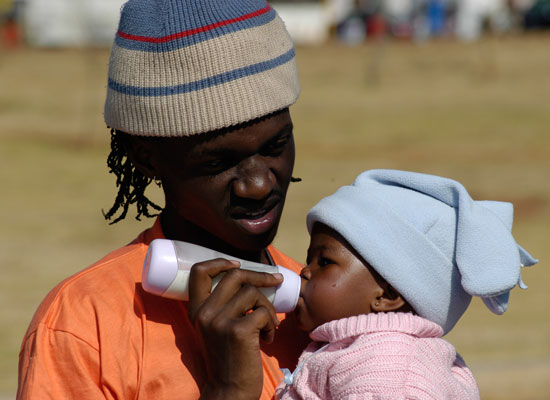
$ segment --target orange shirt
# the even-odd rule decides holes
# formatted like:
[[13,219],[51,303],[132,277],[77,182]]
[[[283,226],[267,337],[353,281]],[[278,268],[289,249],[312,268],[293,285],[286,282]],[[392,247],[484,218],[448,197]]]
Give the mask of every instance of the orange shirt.
[[[147,293],[141,288],[141,273],[148,245],[153,239],[164,238],[158,218],[153,227],[145,231],[132,243],[111,253],[90,267],[65,280],[50,292],[39,307],[24,337],[20,354],[18,399],[198,399],[199,389],[205,380],[205,365],[198,351],[199,344],[186,310],[187,303],[167,299]],[[271,399],[282,376],[280,368],[294,369],[298,356],[308,341],[307,336],[299,332],[291,315],[280,314],[281,324],[278,329],[274,344],[262,346],[262,356],[264,383],[261,399]],[[268,250],[275,263],[299,272],[302,266],[270,246]]]

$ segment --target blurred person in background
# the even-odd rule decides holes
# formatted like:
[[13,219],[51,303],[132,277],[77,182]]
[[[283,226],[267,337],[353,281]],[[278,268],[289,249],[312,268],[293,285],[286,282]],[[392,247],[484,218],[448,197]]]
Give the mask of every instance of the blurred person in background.
[[0,0],[0,22],[3,23],[13,12],[14,4],[13,0]]
[[10,48],[15,48],[21,44],[21,30],[19,24],[19,11],[21,4],[21,0],[0,0],[0,44]]
[[416,5],[414,0],[388,0],[382,2],[382,10],[388,21],[389,29],[393,36],[400,37],[409,38],[412,36],[413,22],[413,15]]
[[515,29],[520,29],[523,27],[523,23],[525,16],[532,7],[535,4],[536,0],[511,0],[509,1],[511,13],[513,18],[512,22]]
[[[137,206],[137,218],[159,214],[154,224],[128,245],[113,252],[90,267],[58,284],[41,303],[24,337],[20,354],[18,399],[209,399],[271,399],[282,378],[281,367],[293,367],[307,340],[298,331],[293,317],[277,313],[258,288],[281,284],[281,276],[241,270],[234,263],[221,259],[198,264],[191,275],[189,303],[146,294],[141,285],[141,273],[149,242],[159,237],[196,243],[239,258],[267,264],[279,264],[298,272],[302,266],[271,246],[278,227],[294,165],[293,127],[289,109],[300,94],[293,43],[276,12],[264,0],[184,1],[129,0],[123,8],[109,63],[109,76],[104,118],[111,131],[111,152],[106,163],[115,175],[118,192],[115,203],[104,215],[114,223],[125,218],[131,205]],[[162,187],[166,204],[160,208],[144,195],[146,187],[154,181]],[[222,272],[228,272],[211,294],[212,278]]]
[[523,27],[528,30],[546,30],[550,29],[550,0],[537,0],[522,14],[523,20]]
[[501,33],[508,31],[512,25],[512,15],[507,0],[457,0],[456,9],[456,34],[458,38],[467,41],[478,40],[482,33],[487,26],[492,32]]

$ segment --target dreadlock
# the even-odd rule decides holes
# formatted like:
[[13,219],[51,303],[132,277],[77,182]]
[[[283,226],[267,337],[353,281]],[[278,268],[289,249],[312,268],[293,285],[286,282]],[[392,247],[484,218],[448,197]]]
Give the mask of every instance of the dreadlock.
[[[137,208],[137,214],[135,218],[139,221],[141,216],[154,217],[159,213],[151,214],[149,207],[160,212],[163,208],[150,201],[144,194],[145,190],[152,180],[141,173],[132,163],[128,158],[124,142],[124,133],[111,129],[111,150],[107,160],[107,165],[109,169],[109,173],[115,174],[118,191],[114,204],[107,213],[102,210],[104,216],[107,221],[113,219],[110,224],[118,222],[126,217],[130,205],[135,203]],[[121,209],[117,218],[115,214]]]

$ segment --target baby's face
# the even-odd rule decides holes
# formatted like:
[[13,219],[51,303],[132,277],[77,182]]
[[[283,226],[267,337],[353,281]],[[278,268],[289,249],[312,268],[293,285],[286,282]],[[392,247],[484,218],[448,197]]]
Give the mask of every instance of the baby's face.
[[309,331],[326,322],[337,319],[371,312],[371,304],[384,292],[360,257],[338,233],[324,225],[316,223],[313,229],[307,256],[307,265],[301,272],[302,283],[300,297],[295,312],[301,329]]

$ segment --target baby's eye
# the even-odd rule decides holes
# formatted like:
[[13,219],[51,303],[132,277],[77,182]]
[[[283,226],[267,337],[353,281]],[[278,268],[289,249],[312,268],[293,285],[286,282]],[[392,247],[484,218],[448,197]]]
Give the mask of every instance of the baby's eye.
[[335,264],[334,261],[326,257],[319,257],[318,264],[320,267],[324,267],[333,264]]

